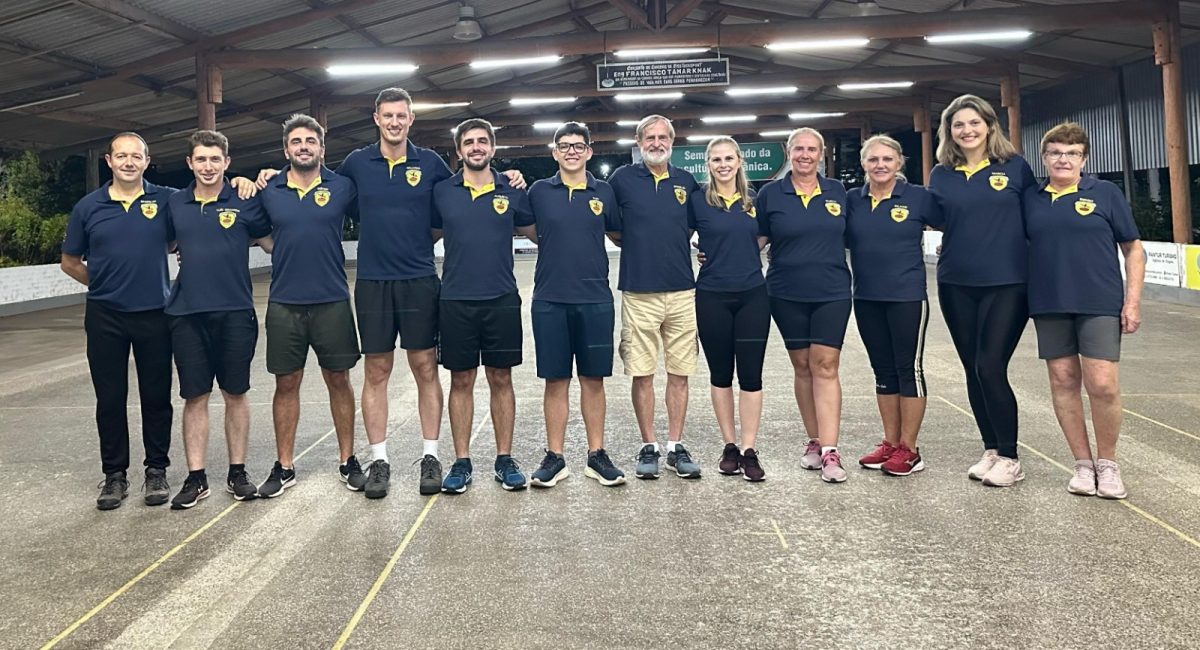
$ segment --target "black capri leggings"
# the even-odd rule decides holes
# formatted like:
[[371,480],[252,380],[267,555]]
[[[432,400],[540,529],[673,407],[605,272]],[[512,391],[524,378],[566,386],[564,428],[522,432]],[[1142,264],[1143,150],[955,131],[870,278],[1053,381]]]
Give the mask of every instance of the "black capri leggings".
[[949,331],[965,371],[968,395],[985,449],[995,449],[999,455],[1017,459],[1018,421],[1017,404],[1007,376],[1008,365],[1022,335],[1028,319],[1027,288],[1025,284],[978,287],[939,283],[939,302]]
[[904,397],[926,397],[927,393],[923,370],[923,352],[928,321],[928,301],[891,302],[855,299],[854,308],[858,329],[865,345],[876,380],[876,393],[880,395],[900,395]]
[[709,291],[697,289],[695,300],[698,332],[710,372],[710,384],[721,389],[732,387],[733,374],[736,367],[740,391],[755,392],[762,390],[762,371],[770,325],[770,308],[765,284],[752,289],[738,292]]

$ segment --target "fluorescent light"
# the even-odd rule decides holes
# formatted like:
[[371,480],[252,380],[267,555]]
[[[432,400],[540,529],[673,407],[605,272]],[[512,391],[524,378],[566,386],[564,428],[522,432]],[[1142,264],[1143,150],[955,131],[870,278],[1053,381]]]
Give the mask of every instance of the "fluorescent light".
[[[505,127],[501,126],[493,125],[493,131],[498,131],[504,128]],[[452,134],[456,134],[457,132],[457,127],[453,127],[449,130]]]
[[521,148],[520,146],[516,145],[498,145],[494,147],[497,150],[510,149],[517,148]]
[[419,69],[417,65],[402,63],[365,63],[363,64],[338,64],[327,66],[327,72],[333,76],[357,76],[403,74],[410,74]]
[[845,116],[846,112],[800,112],[796,113],[791,113],[788,115],[789,119],[796,120],[809,120]]
[[7,112],[44,104],[72,98],[81,95],[83,92],[76,92],[51,98],[34,101],[0,109],[0,112]]
[[751,122],[756,121],[757,117],[756,115],[726,115],[724,116],[714,116],[702,117],[700,118],[702,122],[711,124],[745,122]]
[[789,130],[770,130],[761,132],[758,134],[762,137],[785,137],[790,136],[793,130],[787,129]]
[[783,41],[766,44],[766,49],[780,51],[806,51],[832,49],[864,47],[871,41],[867,38],[842,38],[838,39],[813,39],[794,41]]
[[911,87],[914,82],[910,81],[898,81],[896,82],[855,83],[844,83],[837,86],[840,90],[860,90],[883,89],[906,88]]
[[616,144],[623,146],[627,146],[636,144],[636,139],[616,139]]
[[625,58],[652,57],[659,56],[671,56],[703,53],[708,52],[710,48],[649,48],[645,49],[634,49],[618,50],[614,52],[614,56]]
[[415,102],[410,106],[412,110],[436,110],[445,108],[464,107],[472,103],[468,101],[462,102],[430,103]]
[[705,142],[721,137],[727,137],[720,134],[713,134],[711,135],[695,135],[687,136],[687,141],[692,142]]
[[568,103],[573,102],[578,98],[574,97],[546,97],[542,98],[534,97],[515,97],[510,100],[510,104],[516,106],[525,106],[556,103]]
[[730,88],[725,91],[727,95],[733,97],[774,94],[786,94],[795,93],[799,88],[795,86],[775,86],[769,87]]
[[539,56],[519,58],[501,59],[483,59],[472,61],[469,66],[476,69],[484,69],[530,65],[549,64],[556,63],[563,58],[559,55],[548,55],[544,56]]
[[532,124],[532,128],[536,130],[556,130],[564,124],[563,122],[536,122]]
[[1004,41],[1023,40],[1032,36],[1033,32],[1026,30],[1009,30],[1005,31],[945,34],[926,36],[925,40],[929,43],[933,44],[993,41]]
[[628,127],[635,127],[640,124],[640,120],[618,120],[616,123],[617,126]]
[[614,96],[615,100],[624,102],[631,101],[666,100],[683,98],[684,92],[652,92],[640,93],[628,92],[626,93],[619,93]]

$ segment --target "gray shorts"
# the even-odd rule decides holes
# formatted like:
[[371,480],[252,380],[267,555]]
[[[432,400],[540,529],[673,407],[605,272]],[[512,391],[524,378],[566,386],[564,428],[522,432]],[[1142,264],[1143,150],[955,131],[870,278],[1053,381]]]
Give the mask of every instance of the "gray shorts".
[[1046,314],[1033,317],[1038,340],[1039,358],[1046,360],[1078,355],[1088,358],[1119,362],[1121,341],[1120,318],[1116,316],[1077,314]]

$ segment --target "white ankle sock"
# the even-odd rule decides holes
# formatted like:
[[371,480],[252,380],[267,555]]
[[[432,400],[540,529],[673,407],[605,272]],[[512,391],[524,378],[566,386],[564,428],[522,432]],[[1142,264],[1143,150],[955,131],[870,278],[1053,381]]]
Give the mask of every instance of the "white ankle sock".
[[651,445],[656,453],[660,450],[659,444],[656,442],[652,442],[650,443],[643,443],[643,447],[647,445]]
[[823,456],[828,453],[838,451],[836,446],[827,447],[822,445],[821,450],[822,457]]
[[669,440],[667,444],[667,449],[669,453],[676,451],[676,446],[681,444],[682,440],[677,441],[673,441]]
[[429,455],[438,458],[438,439],[428,440],[430,439],[423,439],[423,455]]
[[386,447],[386,440],[378,443],[371,443],[371,448],[373,460],[381,460],[387,463],[388,459]]

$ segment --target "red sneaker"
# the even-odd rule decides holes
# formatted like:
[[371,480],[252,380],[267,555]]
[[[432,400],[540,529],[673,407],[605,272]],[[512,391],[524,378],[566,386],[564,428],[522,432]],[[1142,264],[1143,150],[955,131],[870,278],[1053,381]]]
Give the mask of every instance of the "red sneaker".
[[884,440],[871,452],[859,459],[859,464],[863,467],[869,469],[880,469],[883,464],[894,454],[897,448]]
[[879,467],[883,473],[894,476],[906,476],[924,469],[923,461],[918,451],[910,450],[903,443],[897,447],[892,455]]

